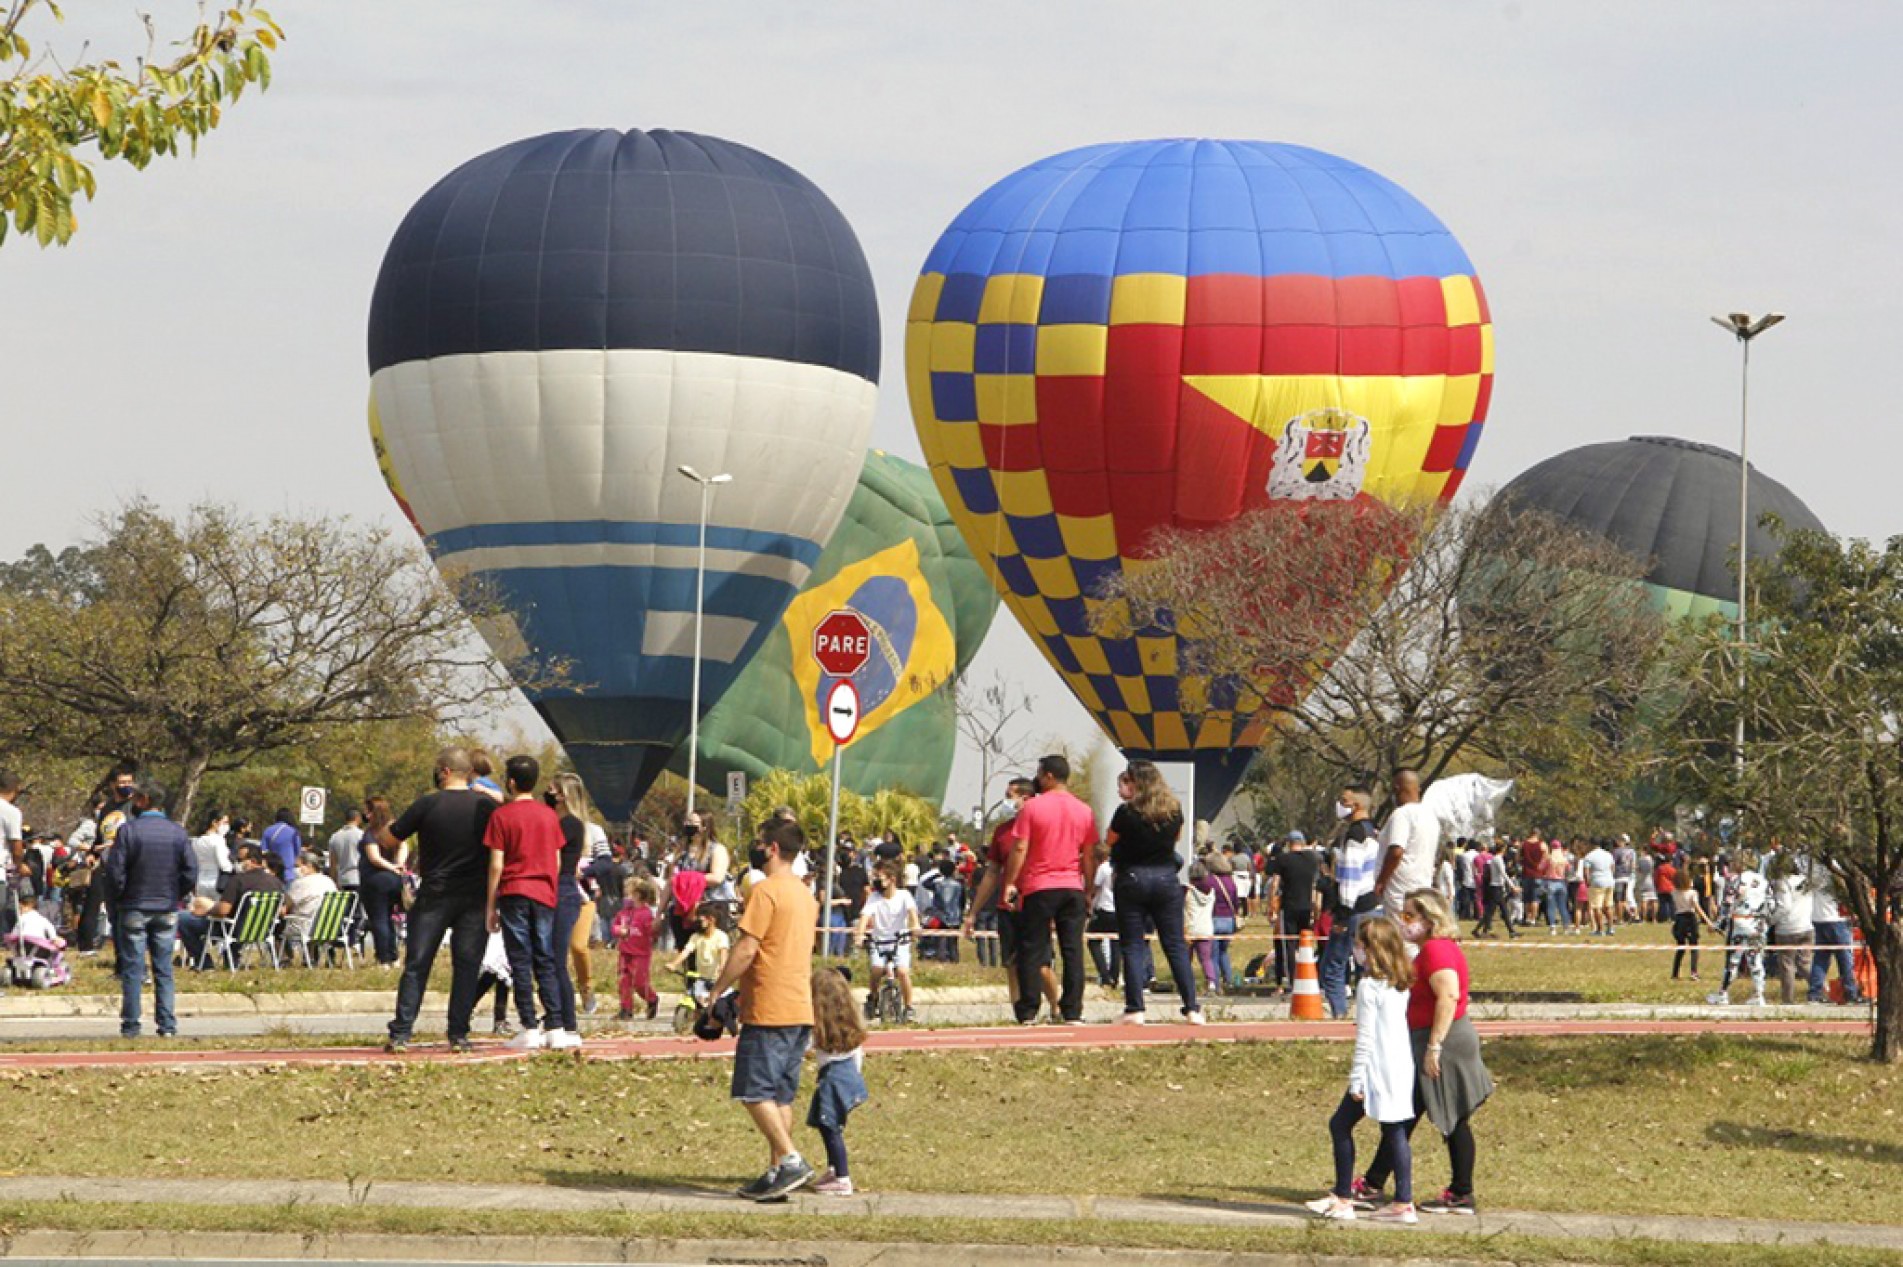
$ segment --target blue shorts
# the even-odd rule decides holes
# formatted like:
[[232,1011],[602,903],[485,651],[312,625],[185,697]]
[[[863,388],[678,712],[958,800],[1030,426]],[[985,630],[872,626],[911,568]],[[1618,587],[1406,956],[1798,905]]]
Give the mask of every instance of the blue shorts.
[[797,1098],[803,1060],[811,1035],[811,1026],[766,1026],[748,1025],[742,1027],[735,1053],[730,1097],[744,1103],[772,1103],[791,1106]]

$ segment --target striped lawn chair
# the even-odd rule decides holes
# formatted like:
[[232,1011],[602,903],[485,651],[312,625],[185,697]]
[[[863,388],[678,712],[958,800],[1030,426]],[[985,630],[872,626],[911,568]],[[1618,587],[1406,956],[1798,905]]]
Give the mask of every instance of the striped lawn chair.
[[358,897],[355,893],[336,891],[325,895],[306,928],[291,928],[287,935],[287,955],[293,945],[299,950],[306,968],[314,966],[313,950],[323,948],[341,948],[348,967],[354,968],[355,963],[349,934],[357,919]]
[[269,955],[274,969],[281,967],[277,946],[276,930],[284,902],[284,893],[255,891],[245,894],[230,917],[213,921],[208,936],[207,947],[217,941],[229,971],[236,971],[247,949],[257,948]]

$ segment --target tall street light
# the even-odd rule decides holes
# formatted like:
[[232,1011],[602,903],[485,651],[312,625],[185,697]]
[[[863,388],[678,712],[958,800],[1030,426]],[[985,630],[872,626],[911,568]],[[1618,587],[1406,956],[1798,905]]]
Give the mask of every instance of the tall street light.
[[701,492],[694,614],[694,643],[691,691],[687,807],[689,813],[695,810],[697,781],[698,727],[702,653],[703,611],[706,541],[712,494],[716,486],[731,482],[732,474],[725,473],[706,477],[689,465],[680,465],[677,472],[699,483]]
[[1737,641],[1739,650],[1738,666],[1740,701],[1735,734],[1735,759],[1737,774],[1742,779],[1744,768],[1745,727],[1743,697],[1746,683],[1747,595],[1748,534],[1749,530],[1748,395],[1749,356],[1751,343],[1756,337],[1786,319],[1783,313],[1771,312],[1754,319],[1747,313],[1734,312],[1722,317],[1714,316],[1710,320],[1736,337],[1742,351],[1740,465],[1740,525],[1738,543]]

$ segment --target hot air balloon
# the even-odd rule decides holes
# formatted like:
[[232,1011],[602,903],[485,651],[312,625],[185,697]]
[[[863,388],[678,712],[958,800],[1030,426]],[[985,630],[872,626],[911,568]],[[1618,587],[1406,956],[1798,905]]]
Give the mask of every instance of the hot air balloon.
[[1090,611],[1107,577],[1144,564],[1157,528],[1213,529],[1248,511],[1325,500],[1395,504],[1445,502],[1457,489],[1482,432],[1493,377],[1491,320],[1475,271],[1453,236],[1427,209],[1394,183],[1345,159],[1290,145],[1240,141],[1164,140],[1086,147],[1037,162],[999,181],[959,214],[928,255],[907,316],[907,387],[923,448],[954,516],[1008,604],[1084,705],[1127,755],[1196,764],[1196,813],[1213,818],[1264,737],[1266,722],[1241,682],[1200,682],[1178,673],[1179,642],[1152,629],[1111,638],[1093,630]]
[[[775,769],[816,774],[831,761],[832,747],[821,710],[836,680],[819,669],[811,654],[814,626],[831,611],[851,607],[874,629],[874,657],[856,678],[863,718],[842,767],[842,784],[864,795],[895,786],[934,802],[942,801],[957,742],[957,720],[946,688],[968,665],[984,639],[997,606],[996,594],[966,545],[925,468],[876,450],[868,456],[845,515],[807,582],[765,644],[699,728],[699,766],[713,785],[735,770],[756,779]],[[684,750],[671,763],[678,772],[686,767]]]
[[[1574,448],[1531,467],[1499,491],[1498,498],[1517,507],[1542,511],[1608,540],[1639,559],[1653,561],[1644,583],[1661,611],[1671,617],[1736,616],[1737,579],[1734,562],[1740,518],[1739,456],[1722,448],[1670,437],[1647,436]],[[1758,521],[1763,514],[1776,514],[1787,531],[1825,530],[1816,516],[1790,489],[1753,468],[1750,474],[1748,556],[1755,561],[1775,557],[1779,539]]]
[[385,255],[369,321],[372,432],[395,494],[441,567],[486,578],[513,612],[512,628],[483,630],[493,646],[567,664],[570,684],[529,693],[607,817],[623,820],[687,732],[693,660],[695,580],[702,488],[676,468],[733,476],[712,500],[707,533],[702,711],[733,682],[803,584],[844,511],[863,459],[874,405],[880,350],[875,295],[864,256],[846,219],[816,186],[780,161],[730,141],[685,132],[561,132],[518,141],[469,161],[435,184],[406,215]]

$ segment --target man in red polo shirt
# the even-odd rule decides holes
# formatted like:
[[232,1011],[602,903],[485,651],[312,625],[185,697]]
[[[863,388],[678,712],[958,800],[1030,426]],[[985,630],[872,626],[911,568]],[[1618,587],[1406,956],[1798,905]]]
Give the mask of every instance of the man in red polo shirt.
[[1069,764],[1065,756],[1053,754],[1039,759],[1036,779],[1037,795],[1021,807],[1008,836],[1011,851],[1005,866],[1001,910],[1018,910],[1018,993],[1014,1010],[1020,1024],[1033,1024],[1037,1015],[1042,972],[1052,963],[1051,933],[1055,926],[1063,961],[1059,1009],[1065,1024],[1081,1025],[1085,982],[1085,931],[1088,919],[1084,880],[1090,851],[1099,838],[1091,809],[1068,791]]

